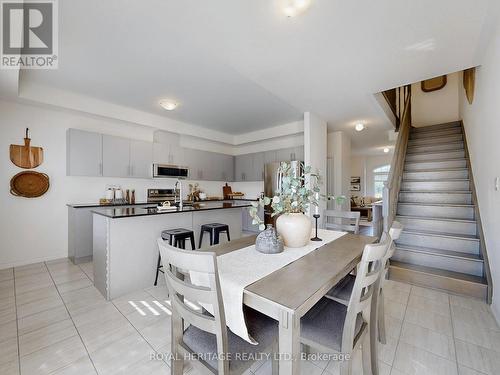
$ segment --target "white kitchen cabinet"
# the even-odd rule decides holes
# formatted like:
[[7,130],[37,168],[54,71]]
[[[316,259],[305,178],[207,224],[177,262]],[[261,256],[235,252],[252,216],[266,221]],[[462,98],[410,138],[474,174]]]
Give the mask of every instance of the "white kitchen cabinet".
[[103,135],[103,176],[116,177],[126,177],[130,176],[130,139],[107,135]]
[[264,153],[260,152],[261,153],[254,153],[253,156],[252,181],[263,181],[264,179]]
[[186,149],[180,146],[176,145],[170,145],[169,149],[168,160],[168,164],[181,166],[185,166],[186,161],[185,156],[185,151]]
[[243,155],[237,155],[235,158],[235,181],[251,181],[252,176],[253,172],[253,154],[247,154]]
[[169,158],[170,146],[167,144],[155,142],[154,144],[153,142],[153,162],[159,164],[169,164],[168,162]]
[[277,152],[273,150],[274,151],[266,151],[264,154],[264,162],[265,164],[270,163],[276,162],[277,160]]
[[304,146],[298,146],[294,148],[295,157],[294,160],[304,161]]
[[68,129],[67,134],[67,176],[102,176],[102,134],[75,129]]
[[151,178],[152,176],[153,148],[153,144],[150,142],[134,140],[130,140],[130,176],[140,178]]
[[233,181],[234,179],[234,156],[230,155],[223,155],[222,177],[222,181]]

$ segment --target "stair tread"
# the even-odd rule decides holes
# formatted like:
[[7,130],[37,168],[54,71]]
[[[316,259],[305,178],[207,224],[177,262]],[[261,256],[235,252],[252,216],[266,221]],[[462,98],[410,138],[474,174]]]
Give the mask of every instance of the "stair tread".
[[476,276],[467,274],[430,267],[417,265],[401,262],[390,260],[390,267],[404,269],[421,273],[431,274],[436,276],[455,279],[466,282],[478,284],[482,284],[487,287],[487,282],[484,277]]
[[412,153],[408,153],[408,154],[415,155],[426,154],[424,155],[431,154],[435,154],[450,153],[462,151],[464,151],[463,149],[460,149],[456,150],[444,150],[426,151],[416,152]]
[[448,190],[444,191],[426,190],[400,190],[400,193],[420,193],[439,194],[471,194],[473,193],[469,190]]
[[452,168],[443,168],[427,169],[423,169],[415,171],[405,171],[405,173],[420,173],[437,172],[441,172],[460,171],[468,171],[468,168],[464,167],[456,167]]
[[417,229],[404,229],[403,232],[414,234],[419,234],[428,236],[439,237],[456,238],[462,240],[468,240],[472,241],[479,242],[480,238],[476,235],[460,234],[445,232],[436,231],[432,231]]
[[444,221],[457,222],[472,223],[476,224],[476,220],[462,219],[448,218],[444,218],[428,217],[424,216],[404,215],[397,215],[396,218],[400,217],[401,218],[411,219],[426,220]]
[[417,202],[398,202],[398,205],[408,205],[423,206],[427,206],[448,207],[459,207],[472,208],[476,206],[472,204],[466,204],[446,203],[437,203]]
[[441,249],[431,248],[418,246],[402,245],[396,244],[396,249],[401,249],[404,251],[411,251],[428,254],[444,256],[462,259],[468,261],[483,262],[483,258],[482,260],[478,255],[467,253],[454,251]]
[[433,179],[404,179],[401,181],[406,182],[439,182],[458,181],[470,181],[470,179],[468,178],[438,178],[440,179],[435,178]]
[[459,157],[461,158],[451,158],[435,160],[427,160],[409,161],[405,161],[405,164],[410,164],[423,163],[438,162],[457,161],[468,160],[464,157]]

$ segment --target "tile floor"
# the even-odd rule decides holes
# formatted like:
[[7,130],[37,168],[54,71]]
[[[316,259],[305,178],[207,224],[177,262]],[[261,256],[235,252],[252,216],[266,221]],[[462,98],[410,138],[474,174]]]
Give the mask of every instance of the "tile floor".
[[[164,285],[139,291],[111,302],[106,302],[92,284],[92,264],[73,265],[65,259],[36,264],[0,271],[0,375],[67,374],[83,375],[92,374],[170,374],[167,361],[149,359],[152,353],[168,353],[170,345],[169,303]],[[387,344],[379,347],[380,375],[465,375],[498,374],[500,366],[500,330],[487,305],[479,301],[400,283],[389,281],[385,287],[387,334]],[[333,375],[338,373],[337,362],[313,361],[302,363],[302,373],[310,375]],[[247,375],[266,375],[271,373],[271,362],[254,364]],[[357,352],[354,359],[354,375],[362,374],[360,356]],[[187,374],[196,375],[194,369],[186,369]]]

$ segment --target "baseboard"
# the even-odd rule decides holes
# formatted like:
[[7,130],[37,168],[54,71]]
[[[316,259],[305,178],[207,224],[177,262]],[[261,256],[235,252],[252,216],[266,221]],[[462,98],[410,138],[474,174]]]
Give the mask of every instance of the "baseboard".
[[4,263],[0,263],[0,270],[8,268],[17,267],[23,266],[31,264],[43,262],[50,261],[63,258],[67,258],[67,251],[66,250],[65,252],[55,255],[36,258],[32,258],[28,260],[23,260]]

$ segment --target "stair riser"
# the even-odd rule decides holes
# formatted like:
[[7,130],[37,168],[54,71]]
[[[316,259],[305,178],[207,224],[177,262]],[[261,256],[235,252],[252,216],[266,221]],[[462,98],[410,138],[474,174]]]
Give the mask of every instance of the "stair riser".
[[437,137],[424,138],[416,139],[410,139],[408,143],[409,146],[420,145],[427,145],[439,143],[446,143],[450,142],[463,141],[462,134],[454,134],[456,135],[452,135]]
[[447,218],[469,220],[474,220],[474,209],[471,207],[457,207],[435,206],[410,205],[404,204],[398,204],[397,211],[398,215],[411,216],[427,217],[438,218]]
[[483,284],[458,280],[453,278],[430,274],[423,272],[416,271],[390,266],[389,277],[392,280],[396,280],[416,285],[443,290],[447,292],[464,295],[485,300],[487,297],[487,285]]
[[470,184],[468,180],[459,180],[457,181],[403,181],[401,185],[401,190],[406,190],[410,191],[414,190],[427,191],[470,191]]
[[458,160],[453,160],[431,161],[425,161],[419,162],[405,163],[405,171],[413,171],[433,169],[442,169],[463,168],[467,168],[467,163],[465,159],[460,159]]
[[468,254],[479,255],[479,241],[450,237],[431,236],[426,234],[412,233],[405,231],[401,233],[400,238],[396,241],[398,245],[404,245],[408,247],[415,246],[454,251],[466,253]]
[[413,132],[409,135],[411,140],[418,139],[425,139],[439,137],[443,137],[455,135],[460,134],[461,136],[462,132],[463,131],[459,128],[453,128],[451,129],[445,129],[437,131],[431,131],[423,132],[425,131],[417,132]]
[[410,172],[405,172],[403,175],[403,180],[411,179],[414,180],[418,180],[441,179],[466,179],[470,176],[467,169],[463,169],[461,170],[454,170],[432,171]]
[[472,204],[472,193],[435,193],[399,192],[399,202],[408,203],[432,203],[455,204]]
[[427,161],[427,160],[431,161],[443,159],[461,158],[465,158],[465,150],[460,150],[458,151],[449,151],[434,153],[428,153],[428,152],[413,154],[408,154],[405,160],[408,161]]
[[451,143],[440,144],[425,146],[426,145],[408,147],[407,151],[408,153],[409,154],[421,152],[432,152],[452,150],[463,150],[464,148],[463,142],[449,142]]
[[438,255],[416,252],[405,250],[397,249],[392,259],[398,261],[422,266],[431,267],[444,270],[458,272],[476,276],[483,276],[483,263],[481,262],[460,258],[456,258]]
[[477,226],[475,222],[470,223],[468,222],[457,222],[442,220],[429,220],[417,218],[406,218],[398,216],[396,220],[400,222],[407,229],[413,230],[432,231],[449,233],[454,234],[477,235]]
[[447,123],[429,126],[421,127],[412,127],[411,130],[413,132],[420,132],[437,131],[453,129],[461,129],[461,124],[458,122],[449,122],[451,123]]

